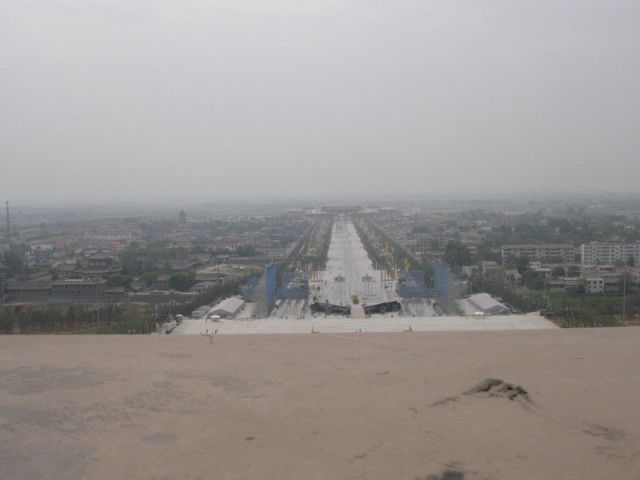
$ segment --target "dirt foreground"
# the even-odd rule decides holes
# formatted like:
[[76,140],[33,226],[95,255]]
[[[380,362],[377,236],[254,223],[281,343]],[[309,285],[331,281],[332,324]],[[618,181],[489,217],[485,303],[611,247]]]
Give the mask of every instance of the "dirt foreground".
[[0,480],[52,479],[395,479],[448,480],[503,479],[640,479],[640,328],[610,329],[362,334],[179,336],[11,336],[0,338]]

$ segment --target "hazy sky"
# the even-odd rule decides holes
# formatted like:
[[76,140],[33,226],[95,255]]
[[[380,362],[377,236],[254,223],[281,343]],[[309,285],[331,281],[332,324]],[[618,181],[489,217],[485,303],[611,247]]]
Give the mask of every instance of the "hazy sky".
[[604,0],[414,1],[128,0],[0,0],[0,195],[18,202],[81,201],[307,195],[414,194],[607,190],[640,191],[640,2]]

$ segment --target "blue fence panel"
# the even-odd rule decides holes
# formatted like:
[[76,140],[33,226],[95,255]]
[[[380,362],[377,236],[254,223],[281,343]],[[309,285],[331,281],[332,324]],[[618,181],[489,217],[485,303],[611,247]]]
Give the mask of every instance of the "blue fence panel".
[[439,301],[443,300],[447,300],[449,297],[449,289],[451,274],[448,266],[446,263],[439,261],[433,261],[434,279],[434,284],[435,296]]
[[410,271],[401,273],[400,276],[400,281],[403,282],[413,283],[414,284],[420,286],[424,285],[425,279],[425,274],[424,270],[419,269],[415,269]]
[[308,288],[302,287],[296,287],[294,288],[278,288],[276,292],[276,296],[278,299],[297,300],[305,300],[308,298],[309,294]]
[[289,284],[293,279],[295,275],[295,273],[290,271],[285,271],[287,272],[283,272],[282,277],[283,285],[285,286]]
[[426,287],[408,286],[404,286],[402,285],[398,287],[398,294],[403,298],[430,298],[433,296],[433,292],[430,288]]
[[276,299],[277,281],[277,265],[269,265],[265,270],[266,282],[266,294],[267,304],[270,310],[274,304]]

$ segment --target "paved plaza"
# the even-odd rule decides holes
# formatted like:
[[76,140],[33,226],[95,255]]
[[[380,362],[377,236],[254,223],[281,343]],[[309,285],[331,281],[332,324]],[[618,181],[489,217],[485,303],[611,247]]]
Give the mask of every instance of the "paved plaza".
[[267,319],[239,320],[231,319],[215,322],[198,319],[186,319],[173,332],[177,334],[203,334],[207,333],[224,334],[269,334],[338,333],[369,332],[404,332],[501,330],[529,330],[558,328],[552,322],[537,314],[475,317],[471,316],[406,317],[390,316],[373,316],[366,318],[355,318],[336,316],[327,316],[307,317],[303,319],[265,318]]

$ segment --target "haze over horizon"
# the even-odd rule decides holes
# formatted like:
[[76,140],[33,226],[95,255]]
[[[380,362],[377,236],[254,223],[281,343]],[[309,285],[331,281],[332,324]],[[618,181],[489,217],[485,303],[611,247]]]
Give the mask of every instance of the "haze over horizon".
[[640,160],[640,95],[636,92],[640,77],[640,3],[628,1],[565,1],[413,2],[227,0],[223,1],[81,1],[7,0],[0,11],[0,103],[0,196],[19,202],[93,202],[182,198],[194,200],[268,197],[472,194],[534,192],[639,192]]

